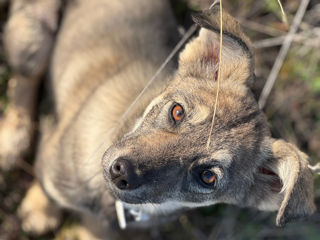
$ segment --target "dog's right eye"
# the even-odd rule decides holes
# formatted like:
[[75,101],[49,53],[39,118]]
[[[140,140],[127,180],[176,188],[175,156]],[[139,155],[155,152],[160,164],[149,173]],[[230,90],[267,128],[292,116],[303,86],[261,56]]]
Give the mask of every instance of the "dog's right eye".
[[170,109],[170,118],[176,123],[182,120],[184,116],[184,111],[183,107],[179,104],[178,103],[174,103]]

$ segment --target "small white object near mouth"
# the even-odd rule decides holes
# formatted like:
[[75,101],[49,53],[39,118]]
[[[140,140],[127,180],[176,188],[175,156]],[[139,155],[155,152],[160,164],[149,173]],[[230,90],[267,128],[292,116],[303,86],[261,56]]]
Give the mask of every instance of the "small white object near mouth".
[[162,215],[166,215],[182,209],[194,208],[212,205],[218,203],[215,201],[209,201],[198,203],[178,201],[169,201],[161,203],[160,204],[156,203],[131,204],[123,202],[119,200],[116,200],[115,204],[117,215],[119,225],[121,229],[126,229],[128,224],[126,217],[133,218],[133,222],[138,223],[144,223],[153,218],[151,217]]
[[125,216],[124,207],[122,202],[118,200],[116,200],[115,205],[117,216],[119,226],[121,229],[125,229],[127,225]]
[[143,213],[141,209],[137,208],[128,207],[125,207],[123,202],[119,200],[116,200],[115,205],[117,216],[119,227],[122,229],[126,229],[127,225],[127,223],[125,211],[128,210],[128,213],[133,217],[134,221],[139,222],[149,221],[150,217],[148,214]]

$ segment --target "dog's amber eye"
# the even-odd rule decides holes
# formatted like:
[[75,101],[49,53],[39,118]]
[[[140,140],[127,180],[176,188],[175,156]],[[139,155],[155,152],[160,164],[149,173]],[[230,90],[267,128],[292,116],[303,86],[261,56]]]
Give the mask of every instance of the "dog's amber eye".
[[183,118],[184,114],[184,110],[182,106],[178,104],[175,104],[172,108],[171,113],[172,119],[176,122],[180,121]]
[[208,170],[204,170],[201,174],[201,179],[205,184],[209,184],[210,185],[214,184],[215,180],[216,180],[215,176],[213,172]]

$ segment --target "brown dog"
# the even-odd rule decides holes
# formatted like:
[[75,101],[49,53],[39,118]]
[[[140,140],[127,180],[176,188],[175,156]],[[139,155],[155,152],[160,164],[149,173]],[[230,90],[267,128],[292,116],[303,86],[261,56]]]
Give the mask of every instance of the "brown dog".
[[[223,18],[223,33],[222,58],[219,62],[219,7],[215,7],[194,17],[196,23],[201,26],[199,36],[190,41],[180,54],[178,70],[174,71],[167,68],[158,79],[145,93],[133,107],[123,122],[116,124],[138,95],[171,50],[177,35],[175,22],[166,1],[135,0],[113,1],[68,1],[56,40],[53,34],[56,28],[60,0],[32,1],[15,0],[6,30],[6,47],[10,63],[15,74],[12,112],[26,120],[31,120],[35,92],[39,79],[50,60],[50,78],[54,99],[56,120],[51,129],[47,129],[40,145],[37,157],[37,181],[29,191],[20,209],[24,230],[39,234],[55,228],[59,222],[59,206],[80,212],[95,225],[97,236],[113,239],[115,234],[114,225],[116,218],[114,203],[117,199],[118,216],[122,228],[127,224],[125,218],[135,219],[128,226],[147,226],[158,223],[182,210],[220,203],[228,203],[271,211],[278,210],[277,225],[281,226],[295,218],[312,214],[315,209],[313,201],[313,182],[306,155],[289,143],[271,138],[265,118],[253,97],[248,84],[253,80],[253,62],[250,42],[234,19],[224,11]],[[221,77],[218,105],[209,146],[207,146],[214,108],[218,73]],[[23,151],[2,151],[2,158],[15,159]],[[50,48],[54,48],[52,58]]]

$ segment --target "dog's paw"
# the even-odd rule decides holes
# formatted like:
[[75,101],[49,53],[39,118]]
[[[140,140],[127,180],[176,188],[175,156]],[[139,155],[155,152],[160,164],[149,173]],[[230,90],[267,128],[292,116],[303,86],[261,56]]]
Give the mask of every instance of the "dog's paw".
[[111,239],[115,239],[105,236],[97,236],[92,233],[89,229],[84,226],[80,224],[74,224],[74,225],[66,227],[63,227],[61,231],[57,234],[57,239],[68,239],[87,240],[92,240]]
[[36,235],[42,235],[56,229],[58,226],[60,222],[60,218],[56,213],[52,212],[45,211],[44,209],[34,209],[29,212],[24,209],[19,214],[22,219],[22,227],[23,231],[29,234]]
[[59,226],[61,217],[61,209],[57,207],[57,206],[50,202],[44,194],[39,184],[35,183],[28,191],[26,196],[22,202],[18,210],[18,214],[21,219],[22,228],[26,233],[34,235],[42,235],[56,229]]
[[10,108],[9,111],[5,118],[1,120],[0,125],[0,168],[5,169],[3,170],[8,170],[15,166],[16,162],[22,158],[28,151],[31,145],[32,137],[32,132],[33,128],[32,123],[27,117],[22,116],[16,112],[10,111]]

